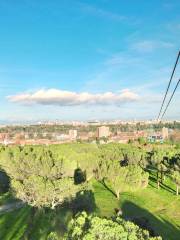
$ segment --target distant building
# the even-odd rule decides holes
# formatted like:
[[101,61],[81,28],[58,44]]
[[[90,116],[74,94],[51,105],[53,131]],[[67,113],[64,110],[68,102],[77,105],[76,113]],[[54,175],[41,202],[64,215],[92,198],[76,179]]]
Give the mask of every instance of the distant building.
[[34,134],[34,138],[37,138],[38,135],[36,131]]
[[100,126],[102,127],[98,127],[97,130],[97,137],[100,138],[105,137],[109,137],[110,135],[109,127],[105,126]]
[[153,134],[148,136],[147,139],[148,141],[152,143],[157,142],[163,143],[163,139],[161,135],[162,134],[156,133]]
[[0,133],[0,141],[4,141],[4,140],[9,138],[9,134],[7,133]]
[[92,125],[96,126],[100,124],[100,122],[96,120],[94,121],[88,121],[88,125]]
[[88,132],[88,134],[87,132],[88,138],[92,138],[95,137],[95,133],[91,131],[92,132]]
[[78,139],[85,141],[89,139],[89,136],[87,132],[80,132],[78,135]]
[[11,140],[7,139],[5,139],[2,143],[2,144],[7,145],[11,145],[15,144],[15,142]]
[[27,133],[25,133],[24,136],[25,139],[29,139],[29,134]]
[[43,132],[42,135],[44,137],[48,136],[47,135],[47,132]]
[[16,140],[20,140],[25,139],[25,136],[23,132],[19,132],[21,133],[16,133],[14,137],[15,139]]
[[77,137],[77,130],[75,130],[71,129],[70,131],[69,129],[69,137],[71,140],[75,140]]
[[58,134],[60,135],[56,135],[56,140],[59,141],[65,141],[70,139],[69,135],[65,134]]
[[164,139],[168,139],[169,135],[169,133],[168,128],[164,127],[162,129],[162,138]]

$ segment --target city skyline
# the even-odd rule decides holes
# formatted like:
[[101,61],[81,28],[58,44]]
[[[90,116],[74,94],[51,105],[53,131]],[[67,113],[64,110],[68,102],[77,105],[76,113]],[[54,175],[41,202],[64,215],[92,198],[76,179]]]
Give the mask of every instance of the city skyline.
[[[180,45],[180,20],[179,11],[180,5],[179,1],[155,1],[147,2],[142,0],[137,4],[131,2],[102,0],[94,1],[52,1],[25,1],[17,2],[1,0],[0,5],[0,25],[1,29],[0,46],[0,105],[1,113],[0,122],[17,121],[59,120],[122,119],[156,119],[162,100]],[[178,89],[164,119],[179,119],[180,111],[177,107],[180,103],[180,92]],[[171,87],[171,92],[180,75],[180,66],[178,65]]]

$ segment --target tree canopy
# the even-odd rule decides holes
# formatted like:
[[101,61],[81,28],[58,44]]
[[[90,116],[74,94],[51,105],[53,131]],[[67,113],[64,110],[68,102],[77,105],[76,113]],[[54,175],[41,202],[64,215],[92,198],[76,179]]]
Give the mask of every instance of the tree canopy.
[[73,240],[123,240],[161,240],[161,237],[150,237],[149,232],[140,228],[132,222],[126,221],[120,218],[112,219],[101,218],[96,216],[91,215],[87,215],[86,212],[83,212],[79,214],[71,221],[68,233],[66,238],[64,239]]
[[[11,179],[11,188],[16,197],[29,204],[33,206],[40,207],[47,207],[54,208],[58,205],[63,203],[63,202],[72,198],[76,195],[77,192],[84,188],[84,184],[75,184],[74,179],[71,175],[71,167],[73,164],[67,168],[66,161],[63,157],[54,155],[51,150],[44,148],[39,151],[32,149],[23,148],[25,149],[15,148],[13,152],[12,149],[8,149],[2,154],[0,163],[2,167],[7,173]],[[76,163],[72,169],[74,170]]]

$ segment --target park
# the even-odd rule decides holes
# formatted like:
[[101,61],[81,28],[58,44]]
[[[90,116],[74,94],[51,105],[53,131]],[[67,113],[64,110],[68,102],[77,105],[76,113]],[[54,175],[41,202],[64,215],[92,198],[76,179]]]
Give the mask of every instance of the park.
[[[94,237],[94,229],[83,230],[81,226],[77,225],[83,217],[89,221],[110,221],[126,228],[126,224],[130,222],[136,226],[144,231],[148,231],[149,237],[141,239],[160,239],[159,236],[163,239],[172,240],[178,240],[180,233],[180,201],[178,189],[180,183],[179,172],[179,146],[167,144],[162,145],[158,144],[117,144],[113,143],[101,145],[97,144],[79,143],[73,143],[67,144],[48,146],[27,146],[21,147],[17,146],[1,147],[0,156],[0,163],[2,171],[5,175],[1,177],[1,185],[4,189],[1,194],[0,202],[1,206],[9,204],[10,209],[1,210],[0,215],[0,224],[1,228],[0,239],[7,240],[30,239],[34,240],[39,239],[85,239],[91,233]],[[82,235],[77,235],[71,230],[78,228]],[[111,238],[114,239],[129,239],[127,234],[126,238]],[[22,204],[18,205],[19,200]],[[125,221],[120,223],[117,221]],[[108,237],[108,229],[106,234]],[[137,233],[135,233],[137,239]]]

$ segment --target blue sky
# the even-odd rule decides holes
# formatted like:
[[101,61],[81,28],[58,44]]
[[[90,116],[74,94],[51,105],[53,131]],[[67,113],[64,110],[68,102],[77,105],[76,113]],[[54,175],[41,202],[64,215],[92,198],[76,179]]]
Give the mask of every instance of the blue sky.
[[[141,0],[134,1],[108,0],[85,1],[67,0],[55,1],[16,0],[0,0],[0,7],[0,120],[11,121],[52,120],[57,119],[62,120],[83,119],[151,119],[156,117],[180,46],[180,0],[175,0],[153,0],[149,1]],[[178,90],[166,115],[166,119],[179,119],[180,115],[180,91]],[[179,64],[171,90],[180,75],[180,64]]]

